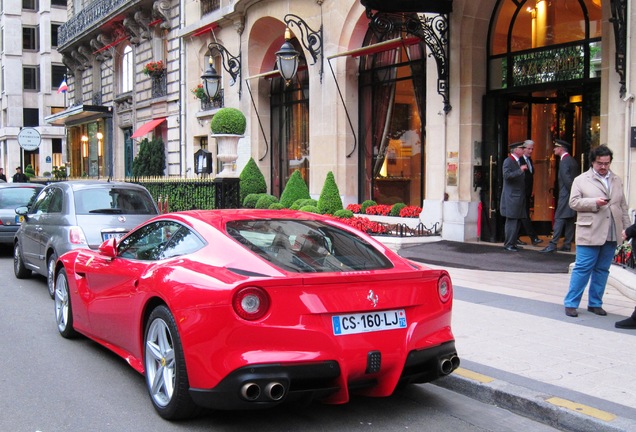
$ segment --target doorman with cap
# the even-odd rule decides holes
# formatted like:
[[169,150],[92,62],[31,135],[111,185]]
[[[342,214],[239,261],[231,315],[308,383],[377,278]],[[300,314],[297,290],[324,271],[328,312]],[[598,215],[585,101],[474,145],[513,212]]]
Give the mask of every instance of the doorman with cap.
[[524,151],[524,142],[515,142],[509,145],[510,155],[503,161],[503,188],[500,203],[500,214],[506,218],[504,232],[504,247],[506,251],[513,252],[518,252],[517,240],[521,221],[526,216],[525,193],[525,172],[528,168],[526,164],[520,164],[520,159],[523,155]]

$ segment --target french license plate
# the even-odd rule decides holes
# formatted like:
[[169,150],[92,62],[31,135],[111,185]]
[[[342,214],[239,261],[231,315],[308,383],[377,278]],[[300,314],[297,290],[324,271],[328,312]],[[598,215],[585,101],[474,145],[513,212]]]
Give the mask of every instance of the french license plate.
[[16,225],[19,225],[23,223],[25,219],[26,218],[22,215],[16,215],[15,217],[15,221]]
[[346,315],[337,315],[332,317],[332,322],[334,335],[341,335],[354,334],[387,330],[406,328],[407,324],[405,311],[402,309],[400,310],[393,310],[377,312],[370,312]]
[[115,233],[102,233],[102,237],[103,241],[108,240],[112,238],[118,239],[122,237],[125,233],[119,232]]

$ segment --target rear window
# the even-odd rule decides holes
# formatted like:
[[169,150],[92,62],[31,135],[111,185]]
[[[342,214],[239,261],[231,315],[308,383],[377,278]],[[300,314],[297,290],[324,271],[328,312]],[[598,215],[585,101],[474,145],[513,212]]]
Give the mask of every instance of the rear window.
[[2,188],[0,191],[0,208],[3,209],[15,209],[15,208],[28,205],[38,190],[35,188]]
[[76,214],[80,215],[97,214],[157,214],[154,203],[148,194],[135,189],[117,188],[93,188],[76,191],[74,195]]
[[305,221],[276,219],[274,220],[250,220],[229,222],[226,226],[226,232],[243,246],[273,264],[288,271],[301,273],[314,272],[341,272],[384,269],[391,268],[392,264],[383,254],[361,238],[339,228],[316,221]]

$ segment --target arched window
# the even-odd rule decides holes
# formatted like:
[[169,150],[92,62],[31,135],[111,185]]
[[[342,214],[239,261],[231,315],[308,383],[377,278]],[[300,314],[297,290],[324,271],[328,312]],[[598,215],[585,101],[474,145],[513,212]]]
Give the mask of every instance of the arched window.
[[120,87],[121,93],[131,92],[133,88],[134,67],[133,54],[132,46],[128,45],[124,47],[123,53],[121,58],[120,79]]
[[395,32],[386,34],[381,38],[369,30],[365,38],[364,47],[402,36],[412,42],[387,50],[361,56],[359,81],[360,145],[360,200],[373,199],[379,204],[394,204],[400,202],[410,205],[421,206],[424,192],[425,105],[426,59],[423,42]]

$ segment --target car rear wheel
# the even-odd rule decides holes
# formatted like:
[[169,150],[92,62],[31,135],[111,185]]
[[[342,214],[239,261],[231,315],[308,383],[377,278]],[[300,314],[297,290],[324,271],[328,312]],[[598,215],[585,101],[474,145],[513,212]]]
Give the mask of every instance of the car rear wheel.
[[23,260],[20,252],[19,243],[15,243],[14,248],[14,271],[15,277],[19,279],[23,279],[27,278],[31,275],[31,271],[26,268],[23,262]]
[[54,252],[52,252],[48,259],[47,266],[47,279],[49,295],[53,298],[55,297],[55,268],[57,260],[57,254]]
[[182,347],[175,320],[168,308],[162,305],[154,309],[149,318],[145,332],[144,364],[147,388],[154,407],[161,417],[171,420],[193,417],[199,410],[192,400],[189,393],[189,384]]
[[55,287],[55,311],[58,330],[62,337],[69,339],[78,336],[78,334],[73,327],[73,319],[71,302],[67,275],[65,269],[61,269],[57,276],[54,287]]

